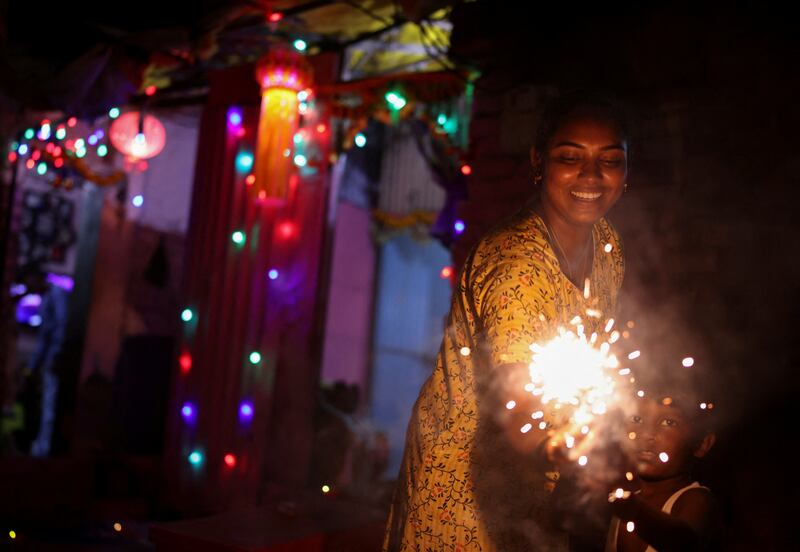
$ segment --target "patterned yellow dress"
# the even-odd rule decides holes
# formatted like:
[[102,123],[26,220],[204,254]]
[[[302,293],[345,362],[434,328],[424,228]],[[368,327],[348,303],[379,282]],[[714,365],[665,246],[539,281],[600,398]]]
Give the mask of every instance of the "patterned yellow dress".
[[511,448],[493,417],[498,404],[488,391],[497,375],[490,367],[515,362],[530,363],[530,344],[550,337],[558,326],[566,326],[573,316],[593,307],[608,315],[612,314],[625,269],[619,235],[604,218],[593,227],[594,246],[589,299],[561,272],[557,258],[548,241],[546,225],[529,204],[478,242],[466,261],[453,296],[447,328],[432,375],[423,386],[409,422],[404,455],[384,541],[384,551],[463,551],[566,550],[566,535],[551,522],[545,473],[551,468],[537,465]]

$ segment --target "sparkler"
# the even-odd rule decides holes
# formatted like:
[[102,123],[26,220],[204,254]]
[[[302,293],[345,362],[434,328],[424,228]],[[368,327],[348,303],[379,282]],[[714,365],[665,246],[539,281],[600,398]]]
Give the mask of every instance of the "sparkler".
[[[591,327],[597,326],[598,330],[588,334],[581,316],[576,316],[569,322],[573,329],[559,328],[556,337],[544,344],[533,343],[530,347],[533,354],[529,368],[530,382],[525,385],[525,390],[538,399],[539,408],[531,413],[531,419],[539,420],[538,429],[547,430],[553,444],[563,444],[567,450],[567,456],[582,466],[588,466],[592,439],[591,428],[598,418],[603,416],[627,396],[622,392],[623,382],[631,372],[630,368],[621,366],[619,359],[612,351],[612,344],[618,341],[621,335],[614,327],[615,322],[612,317],[602,322],[602,313],[593,309],[587,309],[586,314],[591,320]],[[519,430],[526,433],[532,429],[531,424],[527,423]],[[627,356],[631,361],[641,355],[638,350]],[[588,293],[588,283],[584,291]]]

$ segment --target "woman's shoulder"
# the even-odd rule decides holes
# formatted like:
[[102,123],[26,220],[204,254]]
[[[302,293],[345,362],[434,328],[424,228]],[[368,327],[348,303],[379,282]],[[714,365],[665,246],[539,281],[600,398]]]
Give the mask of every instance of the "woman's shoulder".
[[610,220],[603,216],[597,223],[597,230],[604,242],[613,244],[622,248],[622,240],[620,235]]
[[529,204],[525,206],[518,211],[500,221],[493,227],[479,240],[474,249],[476,259],[484,259],[489,257],[496,261],[509,260],[522,257],[526,258],[532,256],[536,258],[544,255],[547,250],[547,239],[539,218]]

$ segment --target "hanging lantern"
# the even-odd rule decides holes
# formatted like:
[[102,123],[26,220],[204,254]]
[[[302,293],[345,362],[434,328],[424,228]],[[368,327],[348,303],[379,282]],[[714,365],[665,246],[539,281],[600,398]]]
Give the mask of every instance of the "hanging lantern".
[[293,139],[298,126],[298,93],[307,89],[311,83],[311,69],[303,57],[297,53],[286,49],[276,49],[271,51],[258,62],[256,68],[256,76],[262,91],[262,98],[258,130],[255,161],[255,184],[252,188],[252,192],[262,198],[286,199],[289,186],[289,179],[294,170],[294,161],[292,156],[285,153],[293,148]]
[[166,133],[163,124],[154,116],[147,114],[142,118],[142,114],[136,110],[121,115],[112,122],[109,133],[111,141],[115,148],[132,160],[142,160],[154,157],[162,151],[165,145]]

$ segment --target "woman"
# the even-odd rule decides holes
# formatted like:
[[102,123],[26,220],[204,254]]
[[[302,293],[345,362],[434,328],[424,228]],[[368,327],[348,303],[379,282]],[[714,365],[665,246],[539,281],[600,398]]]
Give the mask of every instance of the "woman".
[[433,374],[423,386],[409,423],[405,453],[383,549],[388,550],[566,550],[566,537],[550,519],[547,489],[555,478],[547,461],[545,433],[536,428],[524,434],[519,431],[531,410],[502,408],[508,400],[529,401],[533,398],[522,391],[531,354],[529,345],[549,338],[558,327],[589,308],[611,314],[623,276],[623,259],[619,237],[604,217],[625,190],[627,173],[628,132],[624,117],[610,102],[577,94],[561,98],[548,109],[541,120],[531,155],[535,182],[540,188],[539,198],[484,237],[472,251],[463,268],[453,298],[446,331]]

